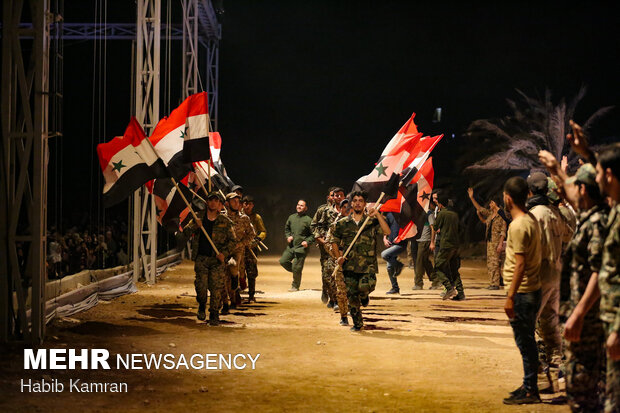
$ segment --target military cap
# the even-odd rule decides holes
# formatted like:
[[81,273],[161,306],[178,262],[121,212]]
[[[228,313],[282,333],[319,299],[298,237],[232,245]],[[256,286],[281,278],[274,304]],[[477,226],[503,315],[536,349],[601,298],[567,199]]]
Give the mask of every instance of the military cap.
[[254,203],[254,200],[253,196],[249,195],[245,195],[242,200],[243,202]]
[[557,193],[556,194],[557,186],[553,180],[549,177],[547,177],[547,187],[548,191],[547,192],[547,196],[552,203],[554,204],[559,201],[560,201],[560,199]]
[[214,199],[212,198],[216,198],[222,202],[225,200],[223,198],[219,191],[212,191],[208,193],[207,200]]
[[340,207],[342,207],[347,204],[349,203],[349,199],[348,198],[344,198],[340,203]]
[[238,194],[235,192],[231,192],[226,195],[226,199],[229,200],[235,198],[240,198],[239,194]]
[[231,192],[232,190],[233,192],[239,190],[239,191],[243,191],[243,187],[239,185],[235,185],[231,188]]
[[547,177],[544,173],[540,172],[533,172],[528,176],[527,181],[528,186],[530,190],[534,193],[539,193],[543,191],[547,190],[548,185],[547,181]]
[[582,183],[589,186],[597,186],[596,179],[596,171],[594,167],[590,163],[586,163],[579,168],[574,176],[569,177],[566,181],[567,184],[571,184]]

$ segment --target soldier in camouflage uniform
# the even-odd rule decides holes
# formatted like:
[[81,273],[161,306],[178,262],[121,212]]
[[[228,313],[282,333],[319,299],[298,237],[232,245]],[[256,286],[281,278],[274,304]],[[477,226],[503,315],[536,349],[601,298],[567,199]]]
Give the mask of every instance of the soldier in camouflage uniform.
[[322,281],[322,291],[321,300],[325,303],[330,303],[332,308],[335,300],[335,287],[331,282],[331,273],[329,273],[329,254],[326,247],[324,238],[329,228],[330,216],[334,216],[333,202],[335,187],[330,187],[329,189],[326,203],[319,206],[312,219],[310,226],[320,252],[320,258]]
[[333,258],[330,254],[331,244],[327,243],[326,237],[330,227],[339,215],[340,203],[344,198],[344,190],[341,188],[333,188],[331,192],[333,205],[323,209],[320,215],[317,213],[313,219],[311,225],[315,239],[320,250],[321,256],[322,275],[323,287],[327,294],[329,301],[327,307],[332,308],[336,305],[337,299],[337,289],[333,275],[335,266],[335,262]]
[[605,336],[604,327],[600,318],[598,292],[592,285],[596,285],[598,274],[600,270],[609,208],[604,203],[595,179],[596,172],[591,164],[582,165],[576,174],[565,182],[566,193],[572,195],[572,203],[578,207],[580,211],[576,233],[568,244],[564,259],[563,278],[568,277],[570,289],[568,294],[561,290],[562,301],[561,306],[562,315],[567,318],[564,334],[565,340],[565,353],[566,388],[569,404],[573,412],[586,412],[603,411],[605,373],[605,352],[604,348]]
[[[205,312],[208,292],[212,293],[209,305],[209,321],[211,325],[219,325],[219,310],[221,306],[221,294],[224,286],[225,270],[225,258],[232,253],[236,239],[232,223],[225,215],[219,214],[222,207],[223,200],[217,191],[208,194],[206,210],[197,212],[199,220],[190,224],[189,229],[193,233],[192,254],[195,261],[195,268],[196,276],[195,281],[196,299],[199,305],[197,316],[201,321],[207,317]],[[219,252],[217,255],[201,230],[200,226],[205,228]]]
[[490,278],[489,290],[499,290],[500,286],[501,264],[501,259],[507,227],[506,222],[499,213],[499,206],[493,199],[489,203],[489,208],[484,208],[475,200],[473,188],[468,188],[468,193],[471,201],[475,208],[479,218],[486,226],[487,256],[487,271]]
[[347,288],[347,295],[353,324],[352,331],[360,331],[363,326],[363,320],[361,306],[368,304],[369,294],[374,290],[376,283],[376,275],[378,268],[376,253],[376,240],[377,232],[380,226],[384,235],[390,234],[390,229],[383,217],[373,208],[368,212],[369,221],[362,231],[356,242],[352,246],[346,260],[341,254],[340,247],[346,252],[366,218],[365,210],[367,193],[360,191],[356,191],[351,194],[351,204],[353,213],[338,222],[334,228],[332,250],[337,257],[337,264],[343,268],[344,277]]
[[599,152],[596,167],[597,174],[596,179],[600,189],[611,199],[614,205],[610,213],[607,225],[607,236],[604,243],[602,265],[598,278],[598,283],[601,295],[600,311],[606,332],[606,347],[607,351],[605,412],[620,412],[620,406],[620,203],[620,144],[616,143],[609,146]]
[[249,217],[240,211],[241,207],[240,196],[235,192],[227,193],[228,207],[228,218],[233,222],[237,240],[234,247],[232,255],[232,260],[229,260],[227,267],[227,276],[225,280],[225,293],[224,297],[223,314],[228,311],[228,297],[230,300],[230,308],[235,308],[241,302],[240,295],[239,278],[242,274],[245,275],[244,254],[246,248],[250,247],[255,237],[255,232]]
[[261,216],[254,211],[254,201],[253,197],[246,195],[243,199],[243,212],[249,217],[253,227],[256,232],[256,237],[250,247],[246,248],[245,255],[245,269],[248,282],[248,303],[252,302],[256,302],[255,295],[256,279],[258,275],[257,260],[258,248],[257,246],[260,241],[264,241],[267,234],[266,229]]
[[[348,320],[347,315],[349,311],[348,305],[347,290],[343,272],[341,267],[336,264],[336,254],[330,249],[329,267],[333,277],[336,288],[337,307],[341,315],[340,325],[348,325]],[[325,239],[327,244],[331,247],[333,247],[333,232],[337,223],[348,216],[350,212],[349,199],[343,199],[340,203],[340,211],[333,223],[331,224]],[[340,250],[340,254],[344,253]]]

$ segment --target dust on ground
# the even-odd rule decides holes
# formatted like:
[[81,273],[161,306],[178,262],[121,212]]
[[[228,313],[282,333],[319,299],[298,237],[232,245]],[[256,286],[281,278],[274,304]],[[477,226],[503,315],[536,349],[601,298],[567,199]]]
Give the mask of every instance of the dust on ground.
[[[466,302],[442,301],[437,290],[428,290],[428,279],[424,290],[413,291],[413,269],[405,268],[399,279],[402,294],[394,296],[384,294],[390,287],[383,264],[368,307],[364,308],[365,330],[356,334],[339,325],[339,316],[320,302],[321,281],[318,257],[306,259],[301,292],[287,293],[292,277],[278,265],[277,257],[260,257],[257,303],[243,306],[222,317],[223,325],[213,328],[196,319],[193,263],[187,261],[165,272],[153,287],[140,282],[138,293],[121,297],[70,317],[54,320],[48,327],[45,348],[106,348],[112,355],[129,353],[190,355],[210,353],[260,355],[255,369],[234,370],[115,370],[75,370],[24,371],[22,348],[10,348],[0,355],[0,410],[25,412],[84,411],[92,412],[117,411],[187,412],[197,408],[212,411],[340,411],[353,412],[430,411],[481,412],[514,411],[539,412],[568,411],[568,407],[549,403],[525,406],[504,406],[501,399],[521,384],[522,364],[503,307],[505,291],[487,291],[486,265],[483,261],[464,260],[461,273],[465,287]],[[39,380],[43,378],[67,384],[71,378],[85,382],[126,382],[128,393],[78,393],[65,391],[61,393],[20,393],[21,379]]]

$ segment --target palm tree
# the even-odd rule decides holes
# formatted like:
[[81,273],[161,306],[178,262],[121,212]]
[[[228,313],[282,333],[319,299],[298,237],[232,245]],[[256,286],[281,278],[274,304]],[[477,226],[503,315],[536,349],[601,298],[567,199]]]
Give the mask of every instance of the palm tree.
[[[564,155],[569,155],[569,165],[576,166],[577,158],[570,151],[565,137],[569,127],[569,120],[573,118],[577,104],[582,100],[586,92],[586,87],[582,86],[574,97],[567,104],[563,97],[556,105],[551,98],[551,92],[547,88],[543,99],[531,98],[517,88],[516,92],[520,95],[521,101],[505,99],[513,113],[499,119],[485,119],[473,121],[470,125],[465,135],[470,138],[481,138],[483,142],[499,138],[499,145],[493,145],[497,151],[464,169],[467,171],[486,170],[529,170],[543,167],[539,163],[537,153],[544,148],[552,153],[559,159]],[[612,110],[613,106],[599,108],[583,125],[586,131],[598,120]]]

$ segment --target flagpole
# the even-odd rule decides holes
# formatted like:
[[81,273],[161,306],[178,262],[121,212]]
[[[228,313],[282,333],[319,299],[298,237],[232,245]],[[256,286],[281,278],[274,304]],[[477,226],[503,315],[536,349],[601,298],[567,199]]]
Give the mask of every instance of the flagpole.
[[266,250],[268,250],[268,247],[264,244],[262,240],[258,242],[260,243],[259,244]]
[[[199,220],[196,214],[188,201],[183,193],[180,189],[176,181],[173,177],[169,178],[171,179],[176,188],[178,193],[179,193],[189,209],[195,221],[198,222]],[[200,223],[200,227],[209,242],[217,255],[219,252],[212,240],[211,238],[206,231],[206,230]]]
[[207,163],[208,167],[208,174],[207,172],[208,181],[209,193],[212,189],[211,174],[211,170],[210,159]]
[[194,191],[190,188],[188,186],[188,188],[192,194],[198,198],[203,202],[206,204],[206,200],[201,197]]

